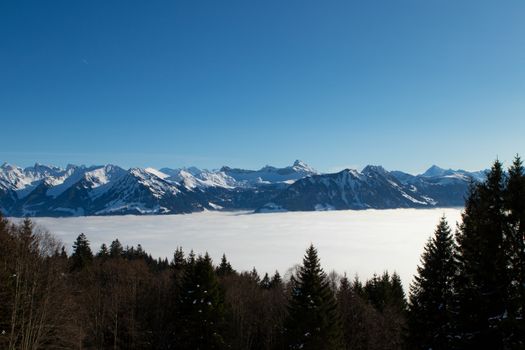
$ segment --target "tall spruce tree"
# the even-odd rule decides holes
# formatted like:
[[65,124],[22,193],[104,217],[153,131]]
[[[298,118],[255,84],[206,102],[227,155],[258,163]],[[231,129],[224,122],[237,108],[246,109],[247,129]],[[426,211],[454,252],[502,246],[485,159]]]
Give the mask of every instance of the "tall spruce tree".
[[74,242],[73,247],[73,253],[71,256],[71,271],[76,271],[81,270],[92,262],[93,256],[89,243],[85,235],[81,233]]
[[509,337],[509,343],[516,347],[525,347],[525,170],[522,162],[519,156],[516,156],[513,163],[508,171],[508,177],[505,194],[505,207],[507,215],[508,224],[507,231],[505,238],[507,254],[509,260],[510,292],[509,320],[512,331]]
[[225,254],[223,254],[219,265],[216,270],[218,276],[225,276],[231,274],[235,272],[230,263],[227,259]]
[[270,288],[280,288],[282,289],[284,284],[283,283],[282,279],[277,269],[271,279],[270,284]]
[[200,256],[195,260],[192,252],[185,268],[185,275],[183,281],[181,293],[177,309],[178,325],[175,336],[174,343],[175,348],[180,349],[198,349],[203,350],[222,349],[226,348],[226,343],[223,337],[224,317],[224,296],[222,291],[219,286],[211,260],[207,253],[204,257]]
[[99,251],[96,256],[101,259],[104,260],[108,258],[109,256],[109,252],[106,244],[104,243],[102,243],[102,244]]
[[342,349],[341,323],[334,294],[330,287],[330,283],[320,264],[316,249],[311,245],[307,250],[303,260],[303,265],[299,267],[297,275],[292,277],[292,293],[289,308],[289,314],[285,324],[286,338],[290,349],[323,350]]
[[455,258],[455,244],[454,239],[444,215],[440,220],[432,238],[428,241],[421,258],[421,266],[418,266],[416,275],[410,289],[409,321],[410,333],[410,342],[415,349],[450,349],[453,335],[452,327],[453,315],[453,305],[454,291],[453,284],[457,269]]
[[481,348],[500,349],[504,347],[505,339],[505,325],[509,304],[509,294],[508,261],[504,245],[504,240],[507,222],[504,211],[504,190],[505,178],[501,163],[496,161],[487,175],[487,179],[484,183],[472,185],[468,196],[458,235],[458,251],[459,273],[456,281],[458,322],[457,346],[461,348]]
[[122,245],[118,239],[115,239],[110,245],[109,254],[111,258],[119,258],[123,256],[124,252]]

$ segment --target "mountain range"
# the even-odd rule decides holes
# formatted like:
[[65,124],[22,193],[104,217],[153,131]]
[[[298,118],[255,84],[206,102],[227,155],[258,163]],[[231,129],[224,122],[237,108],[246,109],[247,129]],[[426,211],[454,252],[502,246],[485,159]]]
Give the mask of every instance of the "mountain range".
[[209,210],[252,210],[258,212],[358,209],[422,208],[463,206],[464,198],[470,182],[483,180],[485,171],[473,172],[432,167],[422,174],[414,175],[399,171],[388,171],[380,166],[367,166],[361,171],[346,169],[336,173],[323,174],[298,159],[290,166],[282,168],[266,166],[258,170],[248,170],[224,166],[216,170],[207,170],[194,167],[184,168],[132,168],[127,170],[115,165],[89,166],[69,165],[65,168],[36,164],[30,167],[22,168],[5,163],[0,168],[0,211],[6,216],[62,216],[148,214],[169,214],[188,213]]

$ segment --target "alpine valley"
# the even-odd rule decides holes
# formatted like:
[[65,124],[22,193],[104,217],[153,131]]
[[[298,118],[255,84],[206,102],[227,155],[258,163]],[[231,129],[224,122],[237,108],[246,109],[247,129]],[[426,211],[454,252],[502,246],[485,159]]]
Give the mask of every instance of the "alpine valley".
[[188,213],[209,210],[249,210],[257,212],[362,209],[425,208],[463,206],[470,182],[484,179],[484,171],[474,172],[446,169],[433,166],[423,174],[413,175],[398,171],[388,171],[380,166],[367,166],[361,171],[346,169],[336,173],[322,174],[301,161],[295,161],[293,165],[283,168],[266,166],[258,170],[248,170],[226,167],[212,171],[199,169],[194,167],[173,169],[133,168],[127,170],[115,165],[89,166],[69,165],[65,168],[36,164],[25,169],[5,163],[0,168],[0,209],[4,215],[17,217],[28,216],[70,216],[144,214],[169,214]]

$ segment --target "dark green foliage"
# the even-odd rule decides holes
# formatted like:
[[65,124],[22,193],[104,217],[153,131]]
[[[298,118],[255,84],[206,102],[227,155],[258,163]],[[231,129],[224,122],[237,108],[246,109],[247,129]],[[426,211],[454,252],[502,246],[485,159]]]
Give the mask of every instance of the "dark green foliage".
[[278,271],[275,271],[275,273],[272,277],[270,283],[270,288],[280,288],[282,289],[284,285],[281,277]]
[[218,281],[209,255],[199,256],[196,260],[190,253],[190,259],[186,267],[181,292],[177,306],[177,313],[178,325],[175,336],[175,343],[179,349],[221,349],[226,348],[226,343],[223,338],[224,316],[224,297],[222,292],[219,287]]
[[109,254],[111,258],[119,258],[123,256],[124,250],[121,244],[118,239],[116,239],[111,243],[110,247]]
[[93,255],[90,247],[89,242],[86,237],[82,232],[77,238],[73,245],[73,253],[71,256],[71,271],[76,271],[81,270],[87,266],[91,263],[93,259]]
[[505,209],[507,213],[508,227],[506,238],[506,248],[508,252],[510,284],[508,316],[512,328],[516,330],[508,341],[516,347],[521,346],[525,346],[525,245],[525,171],[521,160],[517,155],[514,161],[508,172],[508,179],[505,194]]
[[97,254],[97,258],[106,259],[109,257],[109,252],[106,244],[104,243],[103,243],[100,248],[99,252]]
[[171,265],[172,268],[177,269],[183,269],[186,263],[184,253],[182,247],[177,247],[174,253],[173,259],[170,265]]
[[365,297],[378,311],[382,312],[388,308],[394,308],[400,311],[406,311],[406,300],[399,276],[396,272],[391,277],[388,272],[384,272],[381,277],[374,275],[372,279],[368,280],[363,288],[363,293]]
[[454,334],[453,329],[453,317],[454,279],[457,272],[457,265],[455,261],[455,246],[454,239],[445,217],[443,216],[438,224],[433,237],[429,239],[421,259],[421,266],[418,266],[417,273],[410,288],[410,304],[409,321],[411,333],[410,338],[411,345],[417,349],[450,349]]
[[227,255],[223,254],[219,265],[216,270],[218,276],[225,276],[231,274],[235,272],[230,263],[227,261],[226,256]]
[[292,293],[289,308],[289,315],[285,327],[287,341],[290,349],[313,349],[318,350],[327,349],[342,349],[341,324],[336,302],[327,277],[321,267],[316,249],[311,245],[307,250],[305,257],[296,277],[292,277]]
[[505,335],[505,326],[509,305],[509,289],[508,262],[504,239],[507,231],[507,222],[504,210],[504,194],[505,178],[500,161],[496,161],[487,175],[487,179],[485,183],[473,185],[466,203],[458,236],[458,249],[459,273],[457,281],[458,325],[458,331],[459,347],[473,347],[480,348],[485,347],[496,349],[503,347]]
[[261,288],[268,289],[272,288],[271,287],[271,281],[267,272],[264,276],[260,283]]

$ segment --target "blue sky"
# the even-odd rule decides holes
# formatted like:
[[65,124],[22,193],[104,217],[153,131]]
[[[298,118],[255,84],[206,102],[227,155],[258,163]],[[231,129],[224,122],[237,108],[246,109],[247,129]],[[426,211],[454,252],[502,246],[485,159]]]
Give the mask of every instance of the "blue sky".
[[396,0],[346,1],[273,0],[205,1],[194,0],[168,1],[6,1],[0,2],[0,160],[24,166],[39,162],[63,165],[70,163],[100,164],[109,162],[125,166],[173,167],[187,165],[215,168],[224,164],[255,169],[267,164],[284,166],[300,158],[322,171],[373,164],[418,173],[432,164],[472,170],[485,168],[497,157],[508,163],[516,153],[525,153],[525,1]]

